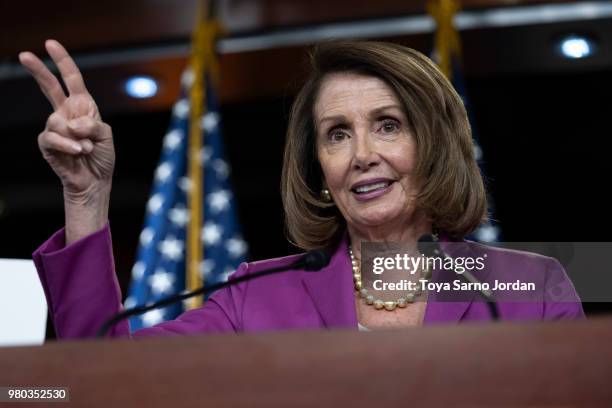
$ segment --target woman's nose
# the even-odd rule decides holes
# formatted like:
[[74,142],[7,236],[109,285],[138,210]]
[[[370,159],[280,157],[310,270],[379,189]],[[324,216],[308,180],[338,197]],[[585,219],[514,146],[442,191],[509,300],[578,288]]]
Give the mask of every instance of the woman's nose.
[[380,158],[375,150],[375,146],[373,146],[370,136],[368,132],[363,132],[355,137],[354,153],[353,158],[353,164],[356,169],[363,170],[378,164]]

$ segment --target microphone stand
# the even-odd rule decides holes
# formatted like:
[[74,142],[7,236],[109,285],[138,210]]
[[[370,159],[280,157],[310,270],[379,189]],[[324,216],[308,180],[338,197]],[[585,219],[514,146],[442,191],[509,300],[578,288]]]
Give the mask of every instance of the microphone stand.
[[190,292],[177,294],[160,300],[149,305],[137,306],[118,313],[104,323],[96,334],[96,338],[102,338],[116,324],[122,320],[151,310],[169,305],[201,294],[205,295],[220,289],[238,284],[242,282],[281,272],[283,272],[294,269],[303,269],[307,271],[318,271],[329,264],[330,258],[329,254],[321,250],[313,250],[303,255],[296,261],[287,265],[266,269],[253,274],[245,275],[222,282],[211,285],[206,285]]

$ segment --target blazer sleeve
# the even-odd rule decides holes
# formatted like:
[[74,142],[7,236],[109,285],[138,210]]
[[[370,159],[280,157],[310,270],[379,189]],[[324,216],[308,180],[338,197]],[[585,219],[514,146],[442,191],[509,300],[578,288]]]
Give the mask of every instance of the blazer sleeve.
[[545,278],[545,286],[543,316],[544,320],[571,319],[581,319],[585,317],[581,301],[570,278],[567,275],[562,265],[555,258],[547,258],[547,264]]
[[[103,323],[115,314],[123,310],[121,292],[115,272],[110,229],[108,223],[104,228],[67,246],[65,244],[65,233],[63,229],[56,233],[33,253],[33,258],[46,298],[50,315],[57,335],[61,339],[94,337]],[[175,320],[162,323],[150,328],[142,329],[133,333],[134,337],[155,335],[192,334],[215,332],[233,332],[241,330],[242,305],[248,281],[234,286],[215,292],[202,307],[182,314]],[[115,325],[107,334],[111,337],[130,337],[129,321],[124,320]],[[243,263],[234,275],[248,274],[248,265]]]

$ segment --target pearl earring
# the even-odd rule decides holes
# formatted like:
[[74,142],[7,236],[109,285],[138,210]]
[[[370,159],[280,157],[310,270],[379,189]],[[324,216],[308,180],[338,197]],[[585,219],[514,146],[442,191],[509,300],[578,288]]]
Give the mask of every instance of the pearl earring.
[[324,201],[328,202],[332,202],[331,192],[326,188],[321,190],[321,197]]

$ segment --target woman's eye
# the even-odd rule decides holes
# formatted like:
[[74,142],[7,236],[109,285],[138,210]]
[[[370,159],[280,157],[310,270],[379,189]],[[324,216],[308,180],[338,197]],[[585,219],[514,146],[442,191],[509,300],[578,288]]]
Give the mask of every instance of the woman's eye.
[[331,142],[339,142],[345,139],[347,136],[345,132],[337,130],[333,130],[335,131],[330,132],[328,136],[328,137]]
[[381,131],[385,133],[391,133],[395,132],[400,129],[400,126],[398,122],[394,120],[385,120],[382,125],[381,127]]

